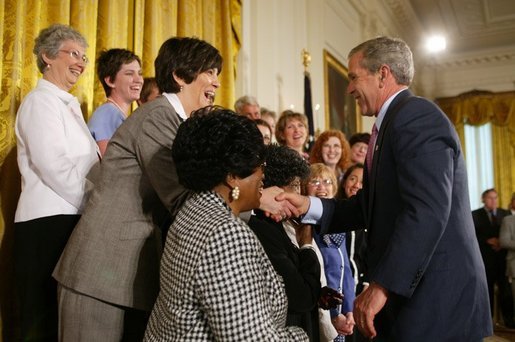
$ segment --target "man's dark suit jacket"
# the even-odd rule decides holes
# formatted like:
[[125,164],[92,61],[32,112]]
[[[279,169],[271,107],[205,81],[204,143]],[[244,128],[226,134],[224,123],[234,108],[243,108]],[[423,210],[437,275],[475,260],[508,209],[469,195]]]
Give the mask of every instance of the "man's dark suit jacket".
[[506,250],[504,249],[498,252],[494,251],[492,247],[487,242],[487,240],[493,237],[499,238],[499,235],[501,223],[504,217],[510,215],[509,211],[499,208],[496,211],[497,224],[492,225],[488,214],[484,207],[475,210],[472,212],[473,220],[481,254],[483,258],[486,270],[494,270],[500,267],[498,265],[499,260],[504,261],[506,257]]
[[368,251],[367,260],[369,280],[378,283],[390,292],[385,308],[376,316],[375,325],[380,339],[399,342],[406,341],[476,341],[492,334],[492,326],[485,273],[473,226],[468,193],[466,169],[458,137],[451,123],[436,105],[422,98],[411,97],[399,107],[394,108],[412,93],[405,89],[391,103],[380,128],[370,178],[366,169],[363,189],[349,201],[324,201],[324,214],[322,218],[322,230],[334,232],[368,227]]

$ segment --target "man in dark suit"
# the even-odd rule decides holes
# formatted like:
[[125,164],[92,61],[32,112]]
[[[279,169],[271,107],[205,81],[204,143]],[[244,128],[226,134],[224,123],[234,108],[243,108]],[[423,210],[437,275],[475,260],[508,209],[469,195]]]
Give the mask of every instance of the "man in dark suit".
[[331,232],[358,229],[364,226],[368,228],[368,247],[367,260],[369,285],[355,301],[354,316],[359,329],[368,337],[376,337],[375,341],[479,341],[492,334],[492,329],[485,274],[477,242],[475,238],[468,194],[466,170],[459,139],[452,124],[436,105],[425,99],[415,96],[407,89],[412,80],[414,72],[412,53],[404,41],[381,36],[363,43],[349,53],[349,82],[348,91],[357,101],[363,115],[377,117],[370,142],[363,188],[356,196],[346,201],[308,199],[288,194],[279,195],[278,199],[286,198],[304,213],[303,222],[322,223],[322,230]]
[[513,312],[511,292],[510,286],[505,275],[507,250],[500,247],[499,237],[501,224],[504,217],[510,215],[510,212],[498,207],[498,195],[496,189],[487,189],[482,194],[482,200],[484,207],[477,209],[472,212],[475,230],[484,264],[486,273],[489,295],[492,317],[494,313],[494,285],[497,284],[498,288],[498,301],[504,321],[505,326],[511,328],[515,328],[515,324],[513,321]]

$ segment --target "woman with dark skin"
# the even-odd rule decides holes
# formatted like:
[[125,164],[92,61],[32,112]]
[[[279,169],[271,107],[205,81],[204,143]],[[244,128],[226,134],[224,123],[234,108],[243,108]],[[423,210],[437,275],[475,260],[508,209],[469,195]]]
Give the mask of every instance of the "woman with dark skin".
[[144,341],[197,341],[201,340],[240,341],[250,340],[261,341],[287,340],[292,341],[307,341],[307,335],[298,327],[285,327],[287,301],[281,279],[275,272],[259,242],[246,223],[237,216],[242,212],[259,207],[264,175],[264,146],[262,136],[254,122],[227,109],[207,107],[196,112],[179,127],[172,149],[172,153],[180,183],[192,193],[179,212],[169,231],[160,269],[160,293],[152,311]]
[[[321,270],[319,261],[312,242],[312,227],[304,225],[297,228],[295,237],[298,247],[293,243],[288,235],[287,225],[292,222],[277,222],[265,217],[264,213],[257,210],[256,215],[251,217],[249,225],[260,241],[276,271],[283,279],[288,300],[288,312],[286,324],[303,327],[311,341],[319,341],[318,310],[317,304],[320,294],[320,274]],[[281,187],[284,191],[300,193],[301,181],[309,175],[309,166],[297,152],[286,146],[270,145],[267,149],[265,187],[276,186]]]

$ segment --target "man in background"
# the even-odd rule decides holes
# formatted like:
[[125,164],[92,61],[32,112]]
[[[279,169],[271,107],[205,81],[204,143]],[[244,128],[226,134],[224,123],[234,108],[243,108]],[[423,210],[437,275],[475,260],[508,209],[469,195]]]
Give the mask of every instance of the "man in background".
[[498,305],[500,307],[505,326],[509,328],[515,328],[515,324],[513,321],[513,312],[511,290],[505,274],[506,268],[506,260],[507,250],[501,247],[499,237],[500,227],[504,217],[510,215],[510,212],[498,207],[498,194],[494,188],[485,190],[482,194],[483,207],[475,210],[472,213],[476,234],[485,268],[487,280],[491,313],[494,317],[494,287],[497,283],[498,289]]
[[243,116],[247,116],[249,119],[254,120],[262,118],[261,117],[260,107],[255,97],[250,96],[246,95],[241,97],[236,101],[234,106],[237,113]]

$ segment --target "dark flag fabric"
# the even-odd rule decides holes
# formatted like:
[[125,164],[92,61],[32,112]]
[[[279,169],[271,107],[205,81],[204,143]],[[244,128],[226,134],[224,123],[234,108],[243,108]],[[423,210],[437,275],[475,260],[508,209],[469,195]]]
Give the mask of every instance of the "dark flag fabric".
[[309,139],[306,145],[306,150],[309,152],[314,143],[314,129],[313,108],[312,104],[311,85],[310,74],[306,71],[304,74],[304,112],[307,118],[309,127]]

